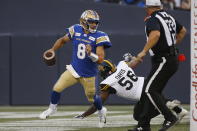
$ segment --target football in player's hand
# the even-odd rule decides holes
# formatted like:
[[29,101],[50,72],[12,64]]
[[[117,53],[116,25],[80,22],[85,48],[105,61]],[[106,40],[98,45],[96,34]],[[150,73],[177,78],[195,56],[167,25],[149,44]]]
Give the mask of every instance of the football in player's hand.
[[48,50],[46,51],[45,51],[43,55],[43,59],[47,66],[51,66],[55,65],[56,61],[55,56],[55,52],[52,50]]

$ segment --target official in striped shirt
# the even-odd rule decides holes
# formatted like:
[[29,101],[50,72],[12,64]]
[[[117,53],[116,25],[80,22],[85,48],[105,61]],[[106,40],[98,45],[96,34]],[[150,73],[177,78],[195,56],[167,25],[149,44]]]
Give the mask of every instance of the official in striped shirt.
[[137,116],[138,123],[137,128],[128,131],[151,131],[150,124],[151,119],[159,114],[161,114],[164,116],[165,120],[160,130],[158,131],[166,131],[176,123],[178,119],[172,113],[167,107],[164,100],[162,93],[168,81],[174,74],[178,68],[179,62],[177,58],[178,51],[176,45],[180,43],[186,34],[186,30],[184,26],[183,26],[169,14],[163,10],[160,0],[146,0],[146,11],[148,16],[145,21],[145,32],[147,37],[147,41],[142,51],[137,55],[136,64],[140,63],[144,57],[149,52],[151,56],[152,67],[148,76],[144,84],[144,90],[141,98],[139,103],[135,107],[138,112],[138,116],[135,111],[133,115]]

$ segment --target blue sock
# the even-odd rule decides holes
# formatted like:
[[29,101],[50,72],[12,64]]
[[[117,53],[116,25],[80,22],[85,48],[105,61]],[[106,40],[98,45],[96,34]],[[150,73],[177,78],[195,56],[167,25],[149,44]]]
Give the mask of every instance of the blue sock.
[[60,98],[60,93],[59,93],[55,91],[54,90],[51,94],[51,103],[53,104],[57,104],[59,102]]
[[97,110],[101,110],[102,108],[102,101],[100,96],[96,95],[94,97],[94,103],[93,103],[97,109]]

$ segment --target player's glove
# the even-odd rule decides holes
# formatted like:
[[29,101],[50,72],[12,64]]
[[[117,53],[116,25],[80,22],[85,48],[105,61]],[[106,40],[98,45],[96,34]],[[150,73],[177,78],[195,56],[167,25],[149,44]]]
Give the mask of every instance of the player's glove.
[[123,56],[124,61],[126,62],[130,62],[132,60],[133,56],[129,53],[125,53]]
[[45,51],[43,55],[43,59],[47,66],[51,66],[55,65],[56,61],[55,56],[55,52],[54,51],[50,49],[50,50]]
[[74,118],[79,119],[84,119],[84,116],[80,114],[76,116],[74,116]]

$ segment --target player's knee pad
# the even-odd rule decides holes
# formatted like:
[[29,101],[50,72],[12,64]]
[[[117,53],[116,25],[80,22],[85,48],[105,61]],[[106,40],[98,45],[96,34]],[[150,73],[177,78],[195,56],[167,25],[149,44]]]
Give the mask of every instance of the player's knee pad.
[[102,101],[100,96],[99,95],[95,95],[94,98],[94,103],[93,103],[98,110],[101,110],[102,108]]

